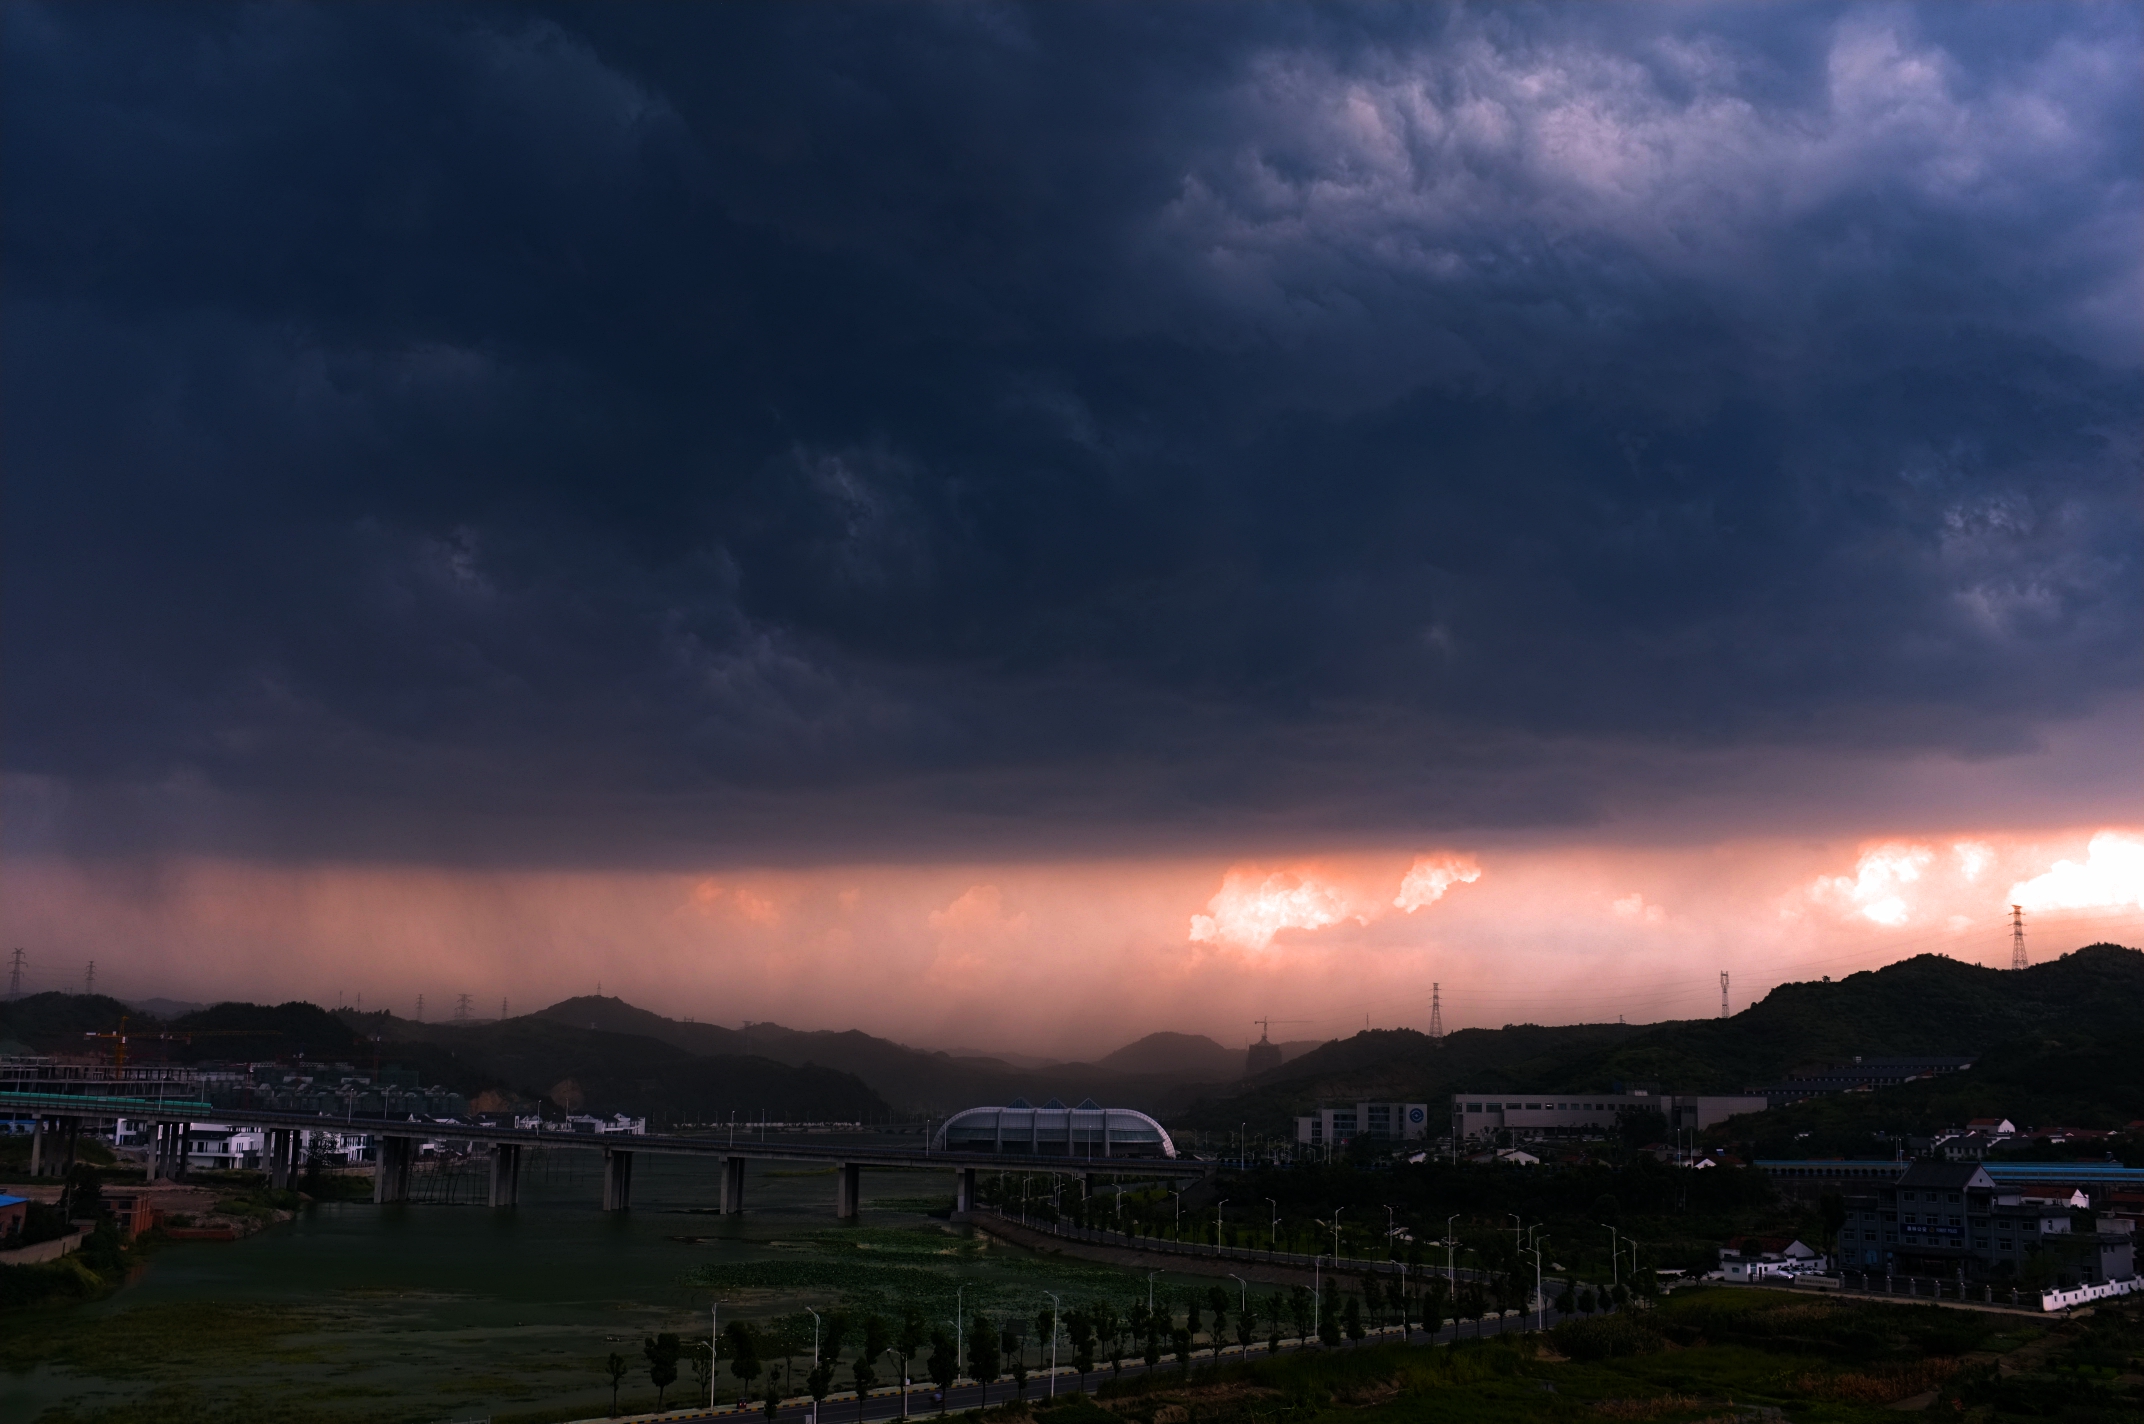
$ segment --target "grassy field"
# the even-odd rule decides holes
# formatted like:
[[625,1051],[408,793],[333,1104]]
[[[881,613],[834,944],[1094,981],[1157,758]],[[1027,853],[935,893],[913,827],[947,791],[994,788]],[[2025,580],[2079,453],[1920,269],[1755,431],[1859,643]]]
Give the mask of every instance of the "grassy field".
[[[1811,1421],[1878,1421],[1918,1407],[1948,1419],[2144,1420],[2144,1312],[2133,1306],[2071,1321],[2044,1321],[1951,1309],[1859,1303],[1724,1288],[1683,1293],[1642,1318],[1601,1318],[1559,1329],[1548,1336],[1445,1347],[1379,1346],[1297,1356],[1103,1388],[1095,1414],[1130,1424],[1303,1424],[1344,1418],[1364,1424],[1458,1424],[1462,1421],[1658,1421],[1673,1424],[1775,1417]],[[1052,1413],[1049,1424],[1084,1424]]]

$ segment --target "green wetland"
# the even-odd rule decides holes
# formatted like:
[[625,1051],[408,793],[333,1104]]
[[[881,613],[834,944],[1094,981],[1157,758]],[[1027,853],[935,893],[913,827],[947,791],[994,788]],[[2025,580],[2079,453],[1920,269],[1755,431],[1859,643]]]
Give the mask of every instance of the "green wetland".
[[9,1315],[0,1334],[0,1424],[188,1424],[189,1420],[388,1421],[605,1415],[611,1401],[601,1361],[614,1350],[634,1361],[623,1404],[653,1408],[639,1342],[657,1329],[705,1334],[711,1304],[769,1327],[836,1303],[895,1315],[907,1305],[950,1320],[957,1290],[968,1308],[1031,1316],[1051,1290],[1071,1304],[1109,1294],[1123,1304],[1146,1285],[1110,1268],[1033,1256],[950,1224],[951,1174],[867,1170],[860,1221],[836,1223],[832,1174],[752,1167],[743,1216],[718,1216],[718,1173],[697,1160],[644,1155],[636,1166],[632,1212],[600,1213],[595,1152],[548,1150],[524,1168],[521,1206],[507,1213],[475,1205],[320,1203],[244,1241],[171,1243],[156,1250],[119,1291],[89,1304],[49,1304]]

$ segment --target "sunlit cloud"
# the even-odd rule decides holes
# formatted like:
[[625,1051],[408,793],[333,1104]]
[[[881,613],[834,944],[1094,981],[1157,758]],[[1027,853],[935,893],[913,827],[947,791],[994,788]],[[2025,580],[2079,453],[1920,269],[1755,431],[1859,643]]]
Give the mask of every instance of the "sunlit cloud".
[[2084,863],[2059,859],[2047,872],[2011,886],[2009,902],[2031,910],[2072,909],[2134,905],[2144,909],[2144,838],[2104,830],[2091,838]]
[[1255,871],[1232,869],[1208,904],[1209,913],[1192,915],[1189,933],[1191,942],[1225,944],[1251,950],[1266,950],[1277,934],[1289,929],[1316,930],[1348,920],[1366,924],[1369,914],[1343,886],[1312,874],[1274,872],[1261,875]]
[[1968,883],[1976,881],[1981,873],[1993,862],[1995,855],[1993,847],[1981,841],[1960,841],[1952,847],[1960,874]]
[[1847,906],[1851,911],[1871,922],[1886,927],[1904,926],[1914,913],[1912,890],[1935,859],[1933,851],[1925,846],[1890,843],[1864,850],[1852,876],[1820,876],[1811,888],[1812,899]]
[[1455,884],[1470,884],[1480,879],[1482,872],[1472,858],[1436,858],[1418,857],[1403,879],[1393,905],[1411,914],[1419,908],[1437,902]]
[[1613,913],[1622,918],[1648,924],[1660,924],[1666,920],[1666,911],[1662,906],[1648,903],[1642,893],[1634,893],[1612,901],[1611,908]]

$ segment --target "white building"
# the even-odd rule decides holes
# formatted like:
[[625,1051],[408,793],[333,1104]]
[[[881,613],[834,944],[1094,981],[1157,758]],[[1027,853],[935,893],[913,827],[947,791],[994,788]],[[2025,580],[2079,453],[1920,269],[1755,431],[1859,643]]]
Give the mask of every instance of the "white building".
[[1337,1145],[1363,1138],[1380,1141],[1407,1141],[1427,1138],[1430,1115],[1427,1103],[1364,1102],[1319,1108],[1315,1114],[1295,1118],[1297,1144],[1316,1146]]
[[1762,1095],[1695,1096],[1634,1091],[1621,1093],[1578,1093],[1468,1094],[1455,1096],[1450,1107],[1453,1130],[1461,1143],[1484,1141],[1507,1129],[1516,1140],[1603,1136],[1616,1130],[1621,1115],[1633,1112],[1660,1112],[1670,1131],[1708,1128],[1735,1115],[1765,1111],[1769,1101]]

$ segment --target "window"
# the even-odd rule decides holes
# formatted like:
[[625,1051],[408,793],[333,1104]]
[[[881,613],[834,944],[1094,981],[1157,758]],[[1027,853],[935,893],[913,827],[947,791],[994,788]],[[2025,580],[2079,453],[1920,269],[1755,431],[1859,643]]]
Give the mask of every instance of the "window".
[[1470,1103],[1466,1105],[1466,1112],[1479,1113],[1483,1111],[1483,1105],[1480,1103]]
[[1894,1243],[1898,1240],[1896,1232],[1887,1232],[1885,1238],[1887,1242]]

